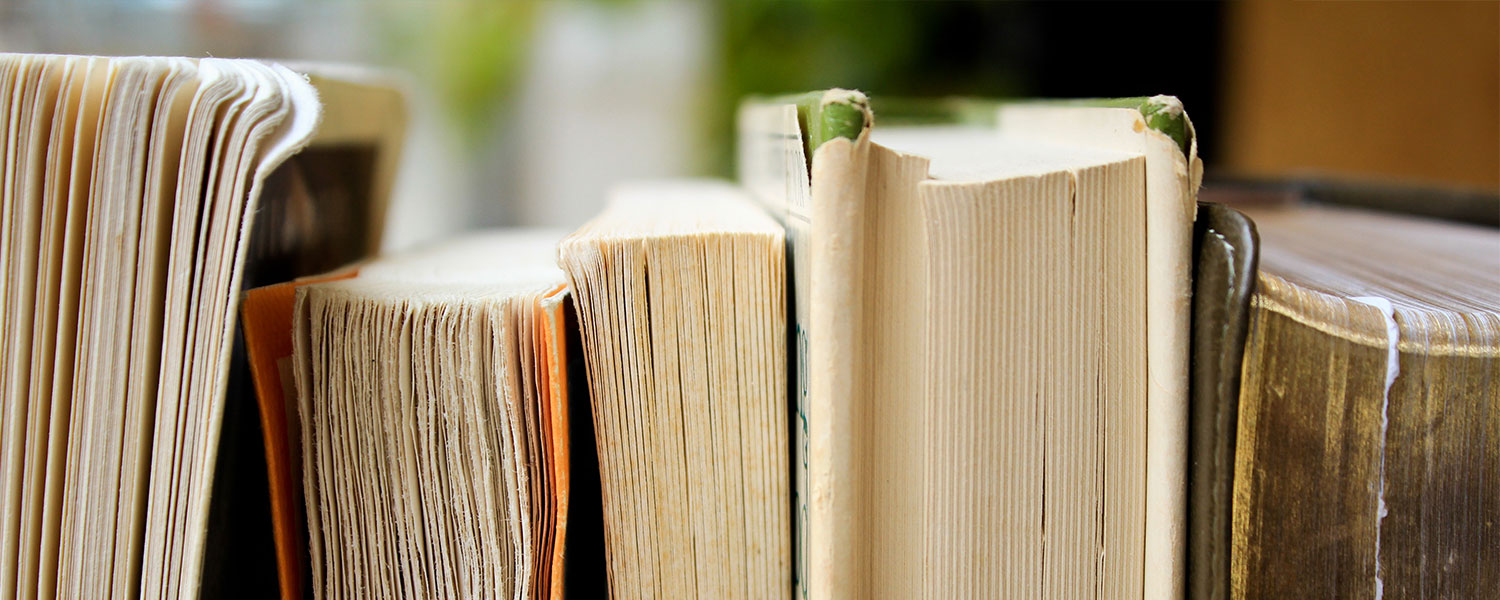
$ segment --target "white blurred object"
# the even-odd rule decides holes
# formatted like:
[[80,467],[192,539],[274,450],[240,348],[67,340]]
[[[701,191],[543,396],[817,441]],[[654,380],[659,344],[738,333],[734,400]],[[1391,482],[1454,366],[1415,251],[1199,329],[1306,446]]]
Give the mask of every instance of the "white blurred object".
[[665,1],[607,5],[570,2],[545,4],[524,83],[512,156],[518,161],[517,205],[507,212],[519,225],[575,227],[602,210],[607,189],[619,180],[690,175],[695,172],[695,158],[701,139],[696,132],[703,119],[699,106],[707,91],[711,52],[709,33],[712,5],[688,1]]
[[382,239],[382,250],[388,252],[410,248],[431,240],[441,239],[455,232],[476,227],[473,217],[476,194],[471,184],[474,179],[465,177],[461,171],[463,163],[458,153],[462,150],[451,127],[440,122],[442,116],[432,95],[408,85],[408,129],[386,219],[385,233]]
[[608,187],[620,180],[696,174],[703,139],[697,135],[712,68],[712,4],[680,0],[627,2],[544,2],[538,20],[523,78],[492,131],[479,132],[480,144],[468,145],[447,114],[436,89],[422,90],[435,58],[393,48],[390,22],[426,18],[426,10],[399,2],[310,3],[281,0],[125,0],[108,4],[0,0],[0,51],[207,56],[238,56],[380,64],[410,71],[409,128],[389,208],[384,249],[403,249],[469,229],[509,225],[577,226],[601,210]]

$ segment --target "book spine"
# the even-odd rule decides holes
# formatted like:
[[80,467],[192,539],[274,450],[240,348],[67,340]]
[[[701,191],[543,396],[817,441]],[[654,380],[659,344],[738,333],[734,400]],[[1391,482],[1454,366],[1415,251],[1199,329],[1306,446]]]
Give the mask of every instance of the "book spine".
[[[1147,467],[1144,598],[1182,598],[1186,575],[1186,505],[1187,483],[1189,329],[1191,308],[1192,225],[1196,211],[1196,189],[1202,174],[1195,143],[1189,136],[1187,151],[1183,153],[1180,140],[1150,124],[1153,117],[1142,110],[1149,130],[1145,136],[1147,163],[1147,290],[1148,366]],[[1177,119],[1187,122],[1180,104],[1176,104]]]
[[833,478],[850,474],[849,465],[835,466],[833,461],[853,459],[852,451],[833,449],[847,429],[838,427],[839,405],[847,409],[849,402],[835,402],[833,390],[843,389],[846,397],[852,388],[835,383],[836,373],[853,373],[832,363],[850,358],[828,350],[839,346],[827,342],[838,334],[834,328],[854,322],[846,314],[814,314],[815,306],[845,308],[852,299],[813,301],[819,293],[852,294],[852,289],[828,278],[832,272],[848,276],[857,271],[832,265],[827,242],[835,239],[842,250],[832,253],[849,259],[857,256],[845,244],[856,223],[863,197],[864,166],[872,117],[866,97],[858,92],[838,89],[746,102],[739,111],[739,180],[786,228],[790,347],[794,370],[790,387],[793,452],[793,594],[799,598],[829,598],[859,576],[850,560],[841,560],[837,553],[849,551],[835,518],[848,522],[854,514],[838,505],[852,498],[836,492],[851,490]]

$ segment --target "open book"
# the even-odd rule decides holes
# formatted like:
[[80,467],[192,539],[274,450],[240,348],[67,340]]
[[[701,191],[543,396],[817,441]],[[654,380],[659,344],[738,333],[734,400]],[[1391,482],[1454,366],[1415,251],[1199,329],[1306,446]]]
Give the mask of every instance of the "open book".
[[1174,98],[1022,104],[968,103],[955,112],[980,117],[969,124],[915,127],[875,127],[877,112],[860,92],[832,90],[798,97],[747,102],[740,111],[740,180],[786,225],[794,302],[797,570],[798,595],[815,598],[1093,594],[1159,598],[1181,595],[1185,553],[1186,388],[1190,238],[1199,170],[1191,124]]
[[297,408],[289,430],[299,451],[311,557],[312,587],[318,597],[563,597],[572,461],[570,390],[572,318],[561,271],[553,265],[557,235],[544,232],[490,233],[366,264],[354,275],[295,284],[292,370]]
[[188,596],[215,593],[202,585],[233,551],[212,532],[250,515],[213,519],[234,496],[219,468],[227,452],[220,440],[245,438],[242,419],[227,419],[238,291],[245,281],[269,281],[348,262],[376,247],[403,121],[399,97],[389,86],[352,71],[316,71],[243,60],[0,55],[0,131],[5,132],[0,269],[4,405],[0,415],[5,522],[0,529],[0,596]]

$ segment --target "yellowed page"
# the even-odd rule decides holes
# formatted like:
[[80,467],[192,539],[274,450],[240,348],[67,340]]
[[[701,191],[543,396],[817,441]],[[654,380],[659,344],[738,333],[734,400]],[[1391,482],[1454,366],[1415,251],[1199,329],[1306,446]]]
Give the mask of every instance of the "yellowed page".
[[787,431],[785,267],[782,230],[739,190],[719,182],[675,181],[634,184],[617,188],[607,211],[564,240],[558,254],[577,296],[598,443],[611,594],[624,597],[778,598],[791,594],[791,534]]
[[1138,110],[1126,108],[1080,108],[1043,105],[1010,105],[999,110],[999,129],[1006,134],[1146,154],[1148,268],[1147,287],[1148,366],[1151,395],[1149,401],[1144,565],[1145,597],[1152,599],[1181,597],[1186,576],[1186,514],[1188,341],[1191,271],[1191,227],[1196,211],[1196,195],[1202,168],[1196,154],[1196,139],[1185,154],[1171,138],[1147,127]]

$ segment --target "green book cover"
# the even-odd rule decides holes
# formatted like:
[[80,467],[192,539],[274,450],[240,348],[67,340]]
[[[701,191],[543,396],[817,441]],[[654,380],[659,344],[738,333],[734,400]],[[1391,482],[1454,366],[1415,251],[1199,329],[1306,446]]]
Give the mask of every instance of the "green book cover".
[[[1148,127],[1169,136],[1186,155],[1195,136],[1192,124],[1181,102],[1173,95],[1054,100],[1048,99],[1005,100],[963,97],[928,98],[883,98],[880,103],[882,121],[899,125],[956,124],[994,125],[997,111],[1007,104],[1047,104],[1065,106],[1108,108],[1131,108],[1139,111]],[[856,139],[861,132],[874,124],[874,103],[861,91],[832,88],[801,93],[746,99],[747,103],[772,105],[779,104],[796,104],[806,156],[810,159],[813,151],[827,141],[839,138]]]

